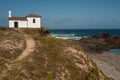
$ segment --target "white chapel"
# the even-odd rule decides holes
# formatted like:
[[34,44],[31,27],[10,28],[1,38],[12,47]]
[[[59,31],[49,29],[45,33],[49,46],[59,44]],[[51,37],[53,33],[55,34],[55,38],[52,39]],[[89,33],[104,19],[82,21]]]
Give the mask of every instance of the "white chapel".
[[27,16],[23,17],[17,16],[13,16],[11,15],[11,11],[9,11],[8,20],[9,24],[9,28],[41,28],[41,16],[36,14],[28,14]]

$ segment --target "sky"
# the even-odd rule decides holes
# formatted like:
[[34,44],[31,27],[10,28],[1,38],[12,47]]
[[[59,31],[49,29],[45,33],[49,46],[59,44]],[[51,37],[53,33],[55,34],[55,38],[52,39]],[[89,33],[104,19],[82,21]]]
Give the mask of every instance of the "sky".
[[111,29],[115,28],[120,29],[120,0],[0,0],[0,25],[4,26],[8,26],[8,11],[11,10],[13,16],[25,16],[31,13],[35,13],[41,15],[42,17],[42,26],[49,27],[47,28],[54,29]]

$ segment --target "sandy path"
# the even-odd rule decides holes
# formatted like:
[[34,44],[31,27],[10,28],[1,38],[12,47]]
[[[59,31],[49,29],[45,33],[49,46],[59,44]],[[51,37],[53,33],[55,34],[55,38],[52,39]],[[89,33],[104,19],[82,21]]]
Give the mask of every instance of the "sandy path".
[[26,48],[16,60],[20,60],[24,58],[33,52],[35,47],[35,42],[29,35],[25,34],[21,31],[20,31],[23,35],[25,39],[26,44]]
[[20,60],[27,56],[32,52],[34,51],[35,43],[33,39],[31,38],[26,38],[26,48],[23,52],[17,59],[18,60]]
[[103,61],[98,59],[94,57],[94,59],[92,56],[92,60],[95,62],[96,62],[97,65],[107,77],[110,77],[115,79],[116,80],[120,80],[120,73],[117,69],[116,71],[116,68]]

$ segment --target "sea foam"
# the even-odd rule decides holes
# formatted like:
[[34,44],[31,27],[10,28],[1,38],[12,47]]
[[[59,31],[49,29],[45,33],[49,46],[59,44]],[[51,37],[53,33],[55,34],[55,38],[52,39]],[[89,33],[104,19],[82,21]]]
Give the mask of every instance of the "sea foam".
[[51,33],[52,37],[64,39],[73,40],[79,40],[83,37],[78,36],[75,34],[52,34]]

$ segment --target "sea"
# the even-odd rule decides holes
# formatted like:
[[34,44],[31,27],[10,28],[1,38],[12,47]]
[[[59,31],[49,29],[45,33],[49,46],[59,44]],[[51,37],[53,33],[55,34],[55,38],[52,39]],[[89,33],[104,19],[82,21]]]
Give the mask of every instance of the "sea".
[[67,39],[72,40],[78,40],[82,38],[83,37],[90,37],[100,32],[104,32],[109,34],[113,36],[120,36],[120,29],[50,29],[50,34],[51,32],[52,37],[59,38]]
[[[112,36],[120,36],[120,29],[50,29],[51,36],[57,38],[67,39],[70,40],[79,40],[83,37],[90,37],[98,33],[103,32],[110,34]],[[110,52],[115,53],[120,53],[120,49],[111,49]]]

